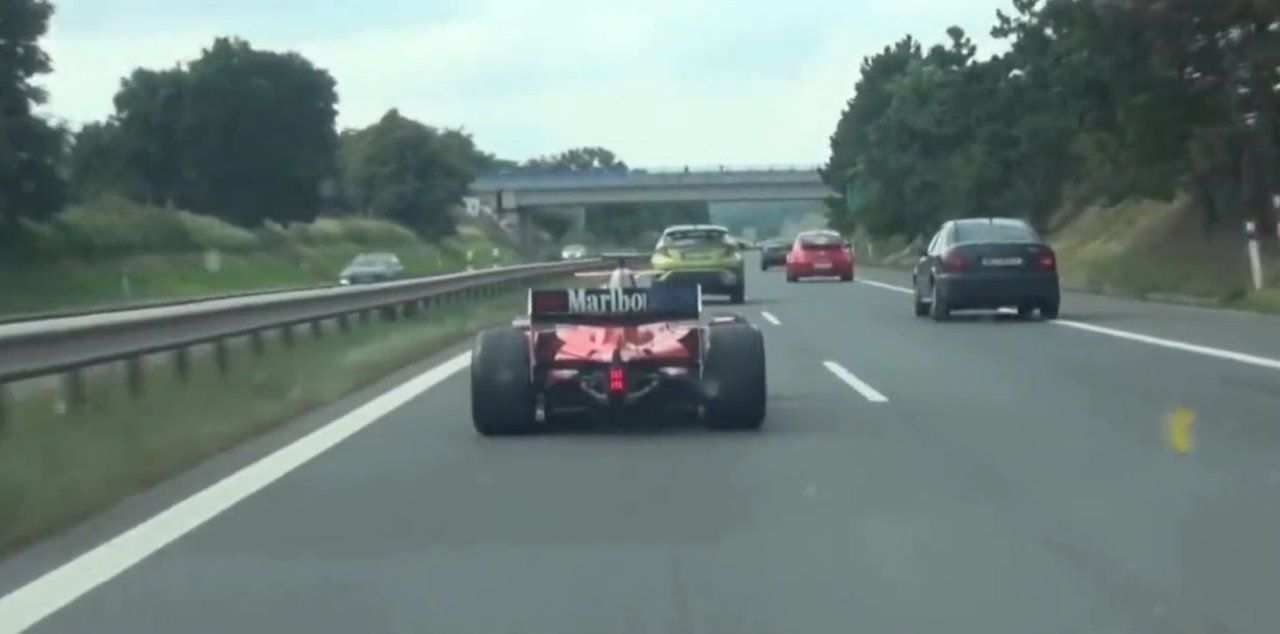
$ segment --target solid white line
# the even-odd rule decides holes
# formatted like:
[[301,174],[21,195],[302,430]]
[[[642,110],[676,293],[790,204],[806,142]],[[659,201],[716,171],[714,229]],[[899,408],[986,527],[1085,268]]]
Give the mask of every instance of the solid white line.
[[36,624],[94,588],[120,574],[148,556],[346,439],[470,365],[470,356],[468,352],[454,357],[375,398],[356,409],[159,513],[124,533],[100,545],[5,596],[0,598],[0,632],[20,632]]
[[860,283],[887,290],[910,294],[914,292],[912,289],[875,281],[863,279],[856,280]]
[[[1181,351],[1280,371],[1280,360],[1256,355],[1169,339],[1122,330],[1098,326],[1086,323],[1060,319],[1046,322],[1053,325],[1075,329]],[[912,289],[879,282],[860,280],[864,283],[883,289],[909,294],[913,293]]]
[[1280,360],[1255,355],[1172,340],[1084,323],[1064,320],[1049,322],[1055,325],[1077,329],[1148,344],[1202,355],[1276,370],[1280,370]]
[[849,371],[834,361],[823,361],[824,366],[838,378],[858,392],[869,401],[874,402],[888,402],[888,398],[861,380]]
[[781,321],[774,315],[767,311],[761,311],[761,316],[772,324],[776,326],[781,325]]

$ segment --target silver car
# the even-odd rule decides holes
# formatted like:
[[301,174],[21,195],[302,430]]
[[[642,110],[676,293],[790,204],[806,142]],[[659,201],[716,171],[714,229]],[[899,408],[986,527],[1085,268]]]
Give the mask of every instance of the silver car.
[[359,255],[341,272],[339,282],[344,285],[380,282],[399,278],[403,275],[404,269],[402,263],[396,255],[389,253],[367,253]]

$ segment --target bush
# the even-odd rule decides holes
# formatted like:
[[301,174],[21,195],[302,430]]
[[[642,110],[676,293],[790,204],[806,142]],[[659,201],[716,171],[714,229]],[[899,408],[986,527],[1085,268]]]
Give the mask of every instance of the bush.
[[[410,229],[385,220],[360,217],[325,217],[310,223],[291,223],[286,226],[270,221],[253,230],[244,229],[216,218],[183,211],[137,204],[117,196],[105,196],[61,211],[46,222],[20,221],[20,234],[14,249],[17,255],[45,260],[70,260],[93,261],[141,255],[181,255],[213,250],[233,253],[283,249],[344,247],[389,249],[426,246]],[[468,243],[485,241],[485,231],[470,227],[461,240]]]

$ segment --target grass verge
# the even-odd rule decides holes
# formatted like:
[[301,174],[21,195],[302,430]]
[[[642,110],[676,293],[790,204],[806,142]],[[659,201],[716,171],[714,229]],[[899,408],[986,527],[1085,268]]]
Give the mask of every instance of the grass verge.
[[134,402],[125,391],[123,370],[114,367],[87,377],[87,406],[81,413],[62,413],[57,390],[47,384],[19,392],[10,400],[10,426],[0,442],[0,556],[73,523],[302,413],[335,400],[390,373],[460,341],[483,328],[506,323],[524,308],[524,292],[497,296],[468,305],[434,308],[425,316],[387,323],[376,320],[341,334],[331,323],[320,340],[299,329],[293,349],[285,349],[280,340],[268,338],[266,354],[256,358],[244,340],[230,346],[230,373],[220,376],[209,354],[193,354],[187,383],[180,382],[164,358],[145,364],[146,395]]
[[500,230],[478,219],[461,219],[455,236],[432,242],[425,241],[403,226],[377,219],[358,217],[324,217],[309,223],[274,224],[269,222],[255,229],[240,228],[213,218],[183,211],[140,206],[117,198],[105,198],[64,211],[45,222],[23,222],[18,240],[0,254],[0,314],[19,314],[300,286],[334,283],[343,267],[359,253],[371,251],[394,252],[402,259],[408,275],[423,275],[464,269],[469,250],[477,267],[516,262],[515,250]]

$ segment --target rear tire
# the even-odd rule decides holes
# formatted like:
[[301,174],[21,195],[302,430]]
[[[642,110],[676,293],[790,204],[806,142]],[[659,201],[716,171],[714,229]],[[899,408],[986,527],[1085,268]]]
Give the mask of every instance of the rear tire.
[[942,297],[940,297],[935,283],[932,288],[931,292],[930,313],[935,322],[942,322],[947,321],[950,317],[950,308]]
[[530,433],[536,429],[535,409],[536,397],[530,375],[531,362],[529,345],[525,332],[512,328],[498,328],[482,332],[476,339],[472,350],[471,373],[471,406],[473,423],[477,432],[485,436],[510,435]]
[[1058,319],[1060,307],[1060,301],[1040,306],[1040,315],[1042,319],[1049,320],[1053,320]]
[[745,285],[740,285],[731,289],[729,296],[730,298],[730,303],[735,304],[743,304],[745,301]]
[[1018,306],[1017,311],[1019,319],[1027,320],[1031,318],[1035,309],[1033,306]]
[[930,306],[928,303],[921,301],[917,290],[913,295],[914,313],[916,317],[925,317],[930,315]]
[[765,418],[767,402],[767,388],[763,337],[759,330],[747,324],[728,324],[710,327],[704,379],[715,383],[716,391],[707,408],[707,427],[718,430],[755,430],[762,426]]

